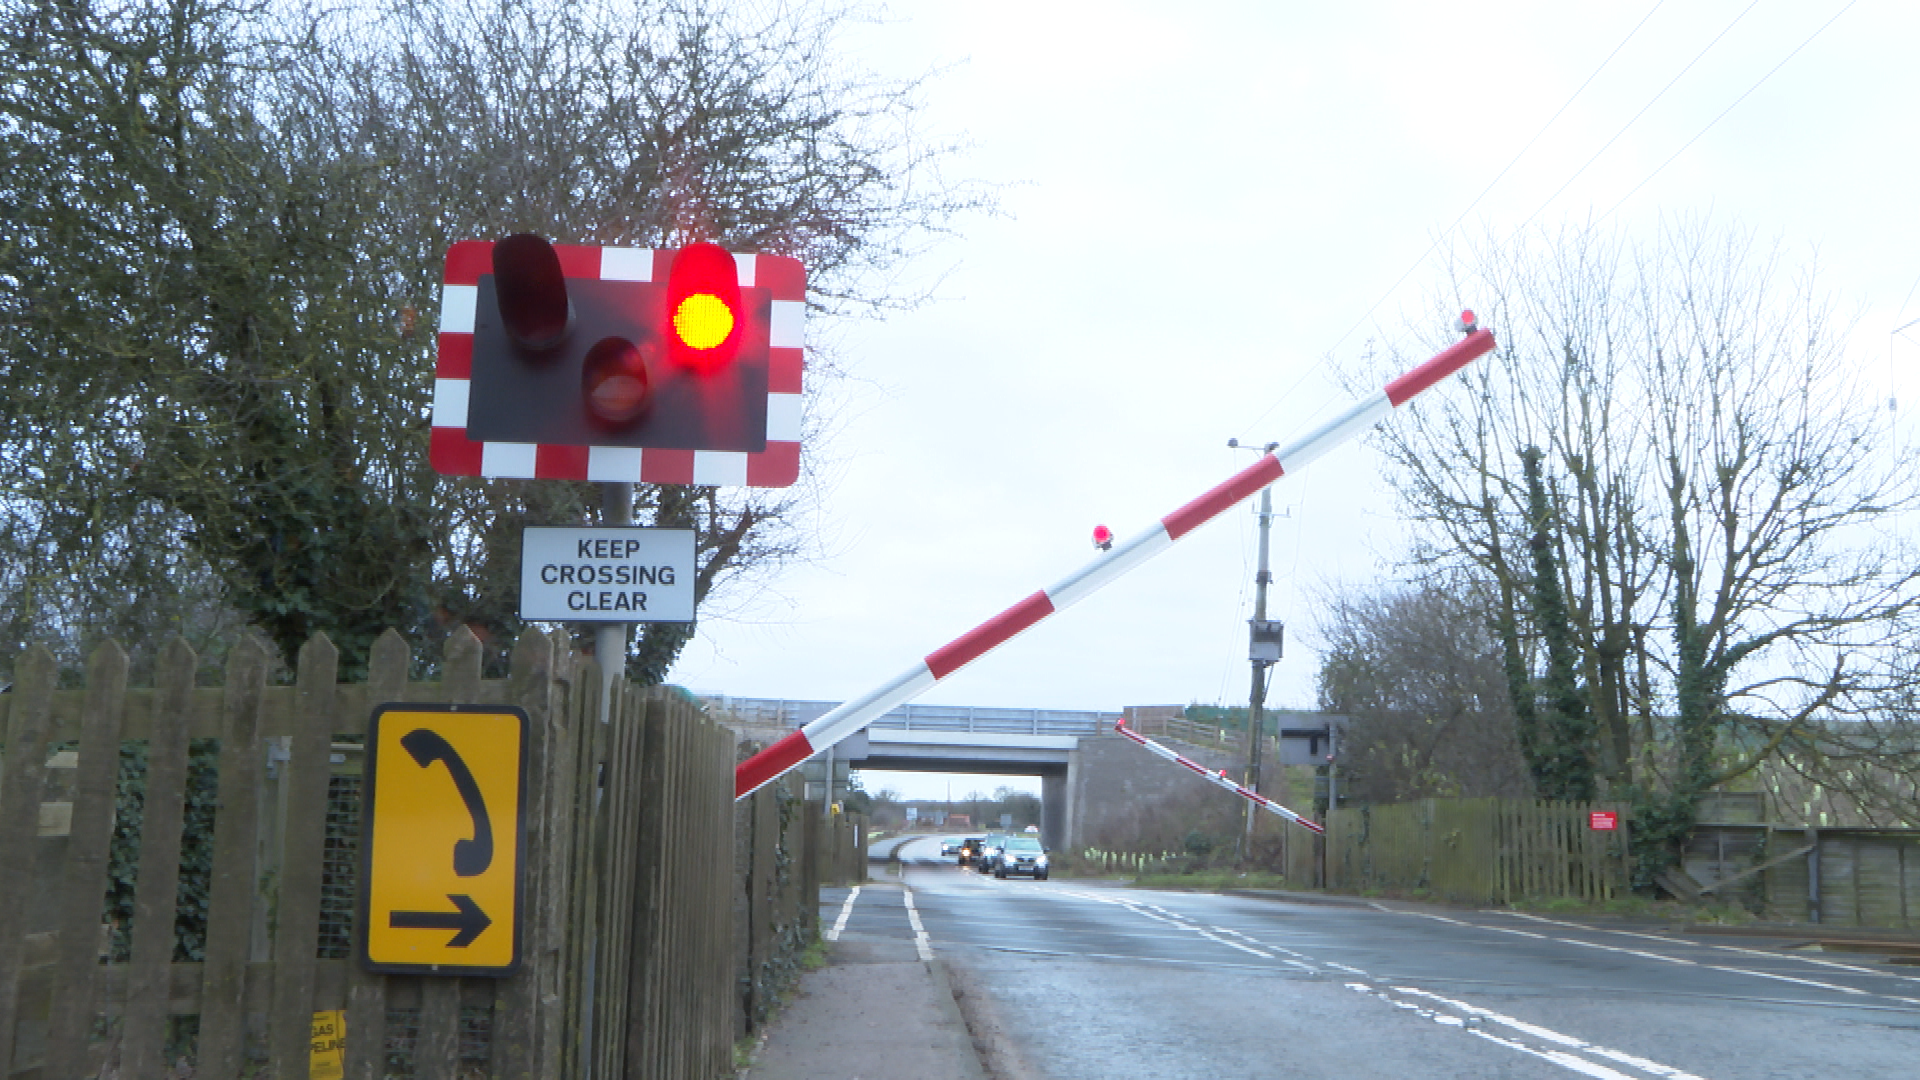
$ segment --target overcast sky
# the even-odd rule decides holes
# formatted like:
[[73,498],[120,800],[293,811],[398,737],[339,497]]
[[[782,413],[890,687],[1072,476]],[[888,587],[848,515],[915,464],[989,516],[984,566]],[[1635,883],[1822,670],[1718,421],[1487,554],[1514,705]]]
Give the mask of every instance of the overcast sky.
[[[1094,558],[1089,532],[1100,522],[1129,537],[1253,460],[1225,442],[1287,441],[1351,399],[1330,381],[1329,361],[1352,362],[1370,339],[1410,349],[1410,326],[1434,333],[1451,314],[1428,304],[1442,267],[1425,253],[1463,217],[1480,232],[1593,217],[1645,235],[1667,214],[1755,227],[1860,313],[1851,351],[1861,379],[1920,407],[1920,329],[1916,302],[1920,5],[1903,0],[1646,0],[1578,5],[1503,2],[1325,4],[978,1],[900,4],[887,24],[857,27],[842,39],[850,65],[897,77],[944,69],[925,89],[927,130],[971,142],[947,171],[1001,186],[1002,216],[962,221],[960,234],[905,269],[910,284],[937,285],[932,302],[881,321],[810,326],[854,376],[819,405],[836,411],[820,519],[822,555],[704,620],[670,678],[700,693],[838,701],[870,689],[972,626]],[[1245,703],[1255,530],[1245,509],[1227,515],[1120,581],[947,679],[920,700],[937,704],[1116,710],[1129,704]],[[1288,653],[1275,672],[1272,704],[1313,706],[1315,597],[1340,583],[1389,580],[1406,535],[1374,454],[1358,440],[1276,486],[1271,615],[1288,623]],[[947,781],[874,774],[867,785],[938,798]],[[1002,782],[954,778],[955,792]]]

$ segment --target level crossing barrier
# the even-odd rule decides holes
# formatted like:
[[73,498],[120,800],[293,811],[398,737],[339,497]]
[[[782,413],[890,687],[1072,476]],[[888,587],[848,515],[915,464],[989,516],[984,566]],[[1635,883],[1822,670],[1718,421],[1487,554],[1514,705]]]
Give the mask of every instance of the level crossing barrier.
[[1301,439],[1269,451],[1251,465],[1128,540],[1116,543],[1070,577],[1027,597],[925,657],[900,675],[812,720],[736,768],[736,798],[742,798],[871,723],[876,718],[922,694],[944,678],[1051,615],[1083,599],[1288,473],[1299,469],[1367,429],[1399,407],[1493,349],[1492,333],[1475,325],[1470,312],[1461,318],[1466,337],[1398,378]]

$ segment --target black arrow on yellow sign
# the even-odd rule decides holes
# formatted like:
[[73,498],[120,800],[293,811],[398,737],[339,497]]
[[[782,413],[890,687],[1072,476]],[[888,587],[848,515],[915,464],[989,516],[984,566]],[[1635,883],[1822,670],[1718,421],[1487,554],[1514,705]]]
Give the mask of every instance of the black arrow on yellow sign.
[[389,926],[395,929],[446,929],[459,931],[448,943],[448,947],[466,947],[491,925],[492,921],[467,894],[449,894],[448,898],[456,907],[457,911],[390,911]]

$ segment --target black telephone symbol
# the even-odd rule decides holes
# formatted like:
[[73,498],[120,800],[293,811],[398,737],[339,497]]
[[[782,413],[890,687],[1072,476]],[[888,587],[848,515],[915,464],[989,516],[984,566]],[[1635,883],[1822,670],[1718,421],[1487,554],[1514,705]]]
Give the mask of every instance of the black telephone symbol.
[[438,761],[444,764],[472,819],[473,838],[457,840],[454,847],[453,862],[455,873],[463,877],[477,876],[485,872],[492,860],[494,845],[490,821],[482,795],[470,771],[455,749],[439,733],[423,728],[408,733],[400,739],[400,744],[423,769]]

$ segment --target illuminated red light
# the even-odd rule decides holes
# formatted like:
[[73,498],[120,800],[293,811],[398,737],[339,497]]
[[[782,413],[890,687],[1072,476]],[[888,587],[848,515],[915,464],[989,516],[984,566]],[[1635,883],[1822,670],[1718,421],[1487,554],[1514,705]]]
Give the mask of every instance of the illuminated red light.
[[1111,529],[1103,524],[1096,525],[1093,531],[1093,542],[1099,549],[1104,551],[1110,549],[1114,539],[1114,535]]
[[666,313],[670,351],[675,363],[701,373],[714,373],[733,359],[741,339],[741,293],[735,256],[710,243],[693,243],[679,250],[669,271]]

